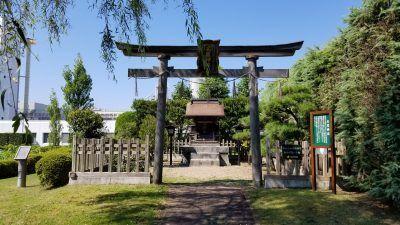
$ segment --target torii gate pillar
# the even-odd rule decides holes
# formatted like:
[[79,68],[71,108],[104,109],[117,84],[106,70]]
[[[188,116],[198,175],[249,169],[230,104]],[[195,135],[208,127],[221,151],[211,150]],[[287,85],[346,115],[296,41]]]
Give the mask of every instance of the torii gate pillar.
[[154,157],[153,182],[155,184],[162,184],[163,157],[164,135],[165,122],[166,108],[167,84],[167,80],[169,72],[168,69],[168,60],[171,58],[167,55],[159,55],[158,57],[160,64],[158,75],[159,75],[158,90],[158,96],[156,117],[157,121],[156,128],[155,142]]
[[261,187],[262,183],[262,159],[260,145],[260,139],[259,118],[258,101],[259,103],[258,96],[258,85],[257,80],[259,76],[257,66],[257,62],[258,56],[247,56],[246,59],[248,62],[249,80],[250,78],[249,84],[250,94],[249,92],[250,108],[250,136],[251,140],[250,144],[252,161],[252,172],[253,184],[257,187]]

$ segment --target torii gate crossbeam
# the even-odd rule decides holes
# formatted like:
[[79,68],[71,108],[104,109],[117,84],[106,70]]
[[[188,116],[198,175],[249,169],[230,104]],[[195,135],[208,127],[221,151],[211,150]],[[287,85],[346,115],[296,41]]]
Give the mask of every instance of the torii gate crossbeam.
[[[258,103],[258,89],[257,80],[259,77],[266,78],[279,78],[288,76],[288,70],[284,69],[272,70],[266,70],[261,67],[257,67],[257,61],[259,57],[274,57],[291,56],[302,47],[303,42],[297,42],[288,44],[276,45],[248,46],[219,46],[219,57],[245,57],[248,63],[248,65],[242,69],[226,69],[218,71],[220,76],[229,77],[240,77],[244,75],[248,75],[250,79],[249,87],[250,91],[249,99],[250,103],[250,131],[252,159],[252,170],[253,184],[257,187],[262,186],[262,165],[260,143],[259,116]],[[198,46],[145,46],[144,52],[140,52],[140,46],[117,42],[117,48],[123,52],[125,56],[146,57],[158,57],[160,65],[151,69],[129,69],[128,76],[133,77],[159,77],[158,85],[157,120],[154,156],[153,182],[157,185],[162,183],[163,154],[165,121],[167,88],[167,77],[204,77],[204,75],[200,74],[194,69],[175,69],[172,67],[168,67],[168,62],[171,57],[198,57]]]

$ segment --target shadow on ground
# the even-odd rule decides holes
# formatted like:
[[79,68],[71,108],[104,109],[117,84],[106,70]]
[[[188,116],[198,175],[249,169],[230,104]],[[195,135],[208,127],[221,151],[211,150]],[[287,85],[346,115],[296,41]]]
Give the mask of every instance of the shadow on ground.
[[258,221],[262,224],[269,224],[273,225],[284,224],[356,224],[364,225],[387,224],[399,224],[400,217],[398,212],[383,205],[377,205],[364,194],[358,194],[345,192],[341,192],[336,195],[326,192],[313,192],[309,190],[276,190],[254,189],[250,188],[247,193],[251,200],[253,211]]
[[[166,192],[155,189],[153,190],[127,191],[120,191],[117,193],[113,193],[100,195],[93,199],[82,202],[82,204],[96,206],[98,212],[102,214],[110,223],[117,224],[153,224],[155,219],[157,210],[162,209],[161,199],[165,198]],[[133,185],[132,188],[136,188]]]

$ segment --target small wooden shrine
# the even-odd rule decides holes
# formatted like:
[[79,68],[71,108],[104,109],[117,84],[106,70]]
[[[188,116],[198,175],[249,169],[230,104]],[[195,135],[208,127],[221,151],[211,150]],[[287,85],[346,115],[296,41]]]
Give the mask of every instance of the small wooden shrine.
[[193,125],[189,127],[189,133],[192,140],[199,141],[219,141],[219,134],[218,119],[225,116],[224,110],[224,106],[219,103],[217,99],[212,99],[210,100],[193,100],[187,104],[186,109],[186,117],[193,119]]

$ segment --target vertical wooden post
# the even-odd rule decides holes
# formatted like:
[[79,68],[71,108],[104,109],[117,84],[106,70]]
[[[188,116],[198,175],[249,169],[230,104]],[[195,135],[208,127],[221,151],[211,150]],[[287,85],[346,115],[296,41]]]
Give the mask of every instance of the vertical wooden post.
[[270,157],[271,153],[270,146],[270,140],[267,136],[266,141],[266,172],[268,176],[270,173]]
[[77,158],[77,150],[78,152],[77,148],[76,137],[74,134],[73,138],[72,149],[72,172],[76,172],[76,168],[77,162],[76,164]]
[[154,159],[154,168],[153,173],[154,177],[153,182],[156,184],[161,184],[162,182],[163,155],[164,139],[165,118],[166,110],[167,81],[168,73],[168,61],[170,57],[166,55],[159,55],[158,58],[160,63],[159,72],[158,93],[157,106],[156,119],[157,117],[156,132],[155,142]]
[[146,139],[145,154],[145,171],[143,172],[149,172],[150,157],[149,146],[149,135],[146,135]]
[[261,187],[262,179],[262,164],[260,144],[259,116],[258,103],[258,85],[257,81],[258,77],[257,62],[258,56],[247,56],[246,59],[248,62],[249,76],[250,80],[249,85],[250,92],[249,96],[250,102],[250,128],[251,146],[250,144],[252,155],[252,168],[253,184],[257,187]]
[[91,138],[93,139],[89,139],[90,141],[90,147],[91,145],[90,149],[89,158],[88,156],[89,160],[89,166],[90,172],[94,172],[94,167],[95,151],[95,139]]
[[104,160],[104,156],[105,146],[104,140],[103,136],[100,140],[100,146],[99,161],[99,172],[103,172]]
[[128,173],[130,172],[131,156],[131,147],[132,143],[131,139],[128,139],[127,144],[127,157],[126,172]]
[[86,148],[86,142],[87,140],[85,138],[81,139],[83,140],[82,147],[82,157],[81,172],[85,172],[86,168],[86,155],[87,157]]
[[276,141],[276,146],[277,150],[276,155],[276,161],[277,169],[276,167],[277,173],[278,175],[282,175],[281,164],[281,159],[280,155],[281,157],[280,146],[279,141]]
[[331,181],[332,191],[335,195],[336,193],[336,153],[335,146],[334,129],[334,118],[333,111],[331,111],[330,114],[330,123],[331,127],[330,131],[331,139],[331,147],[330,145],[331,153]]
[[136,173],[140,172],[140,152],[141,150],[140,139],[136,139],[136,158],[135,162],[136,160],[135,165],[136,165],[135,170]]
[[114,151],[114,142],[113,138],[110,138],[109,145],[109,161],[108,172],[112,172],[113,159]]

